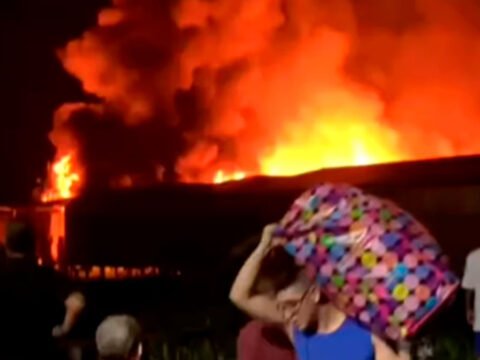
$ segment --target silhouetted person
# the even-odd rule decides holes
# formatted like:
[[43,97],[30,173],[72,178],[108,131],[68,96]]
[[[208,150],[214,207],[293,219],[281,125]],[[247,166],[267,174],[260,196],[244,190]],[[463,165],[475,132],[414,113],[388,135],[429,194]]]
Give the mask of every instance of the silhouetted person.
[[54,359],[59,357],[54,338],[65,335],[71,330],[79,314],[84,306],[84,297],[79,293],[67,293],[66,281],[52,269],[38,266],[35,257],[35,234],[33,228],[25,223],[15,222],[8,225],[7,232],[4,261],[0,275],[0,359]]
[[98,327],[96,333],[96,343],[98,354],[100,360],[138,360],[142,358],[141,328],[137,321],[133,317],[126,315],[114,315],[106,318]]

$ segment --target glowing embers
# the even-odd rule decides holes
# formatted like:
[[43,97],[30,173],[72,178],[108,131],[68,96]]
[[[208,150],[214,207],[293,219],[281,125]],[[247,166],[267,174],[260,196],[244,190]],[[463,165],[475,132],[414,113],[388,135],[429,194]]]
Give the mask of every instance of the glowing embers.
[[[160,268],[155,266],[141,267],[126,267],[104,266],[89,266],[73,265],[71,266],[67,266],[63,271],[71,278],[81,280],[114,280],[137,279],[155,277],[165,275],[164,272],[160,271]],[[62,271],[62,270],[57,264],[56,269]]]

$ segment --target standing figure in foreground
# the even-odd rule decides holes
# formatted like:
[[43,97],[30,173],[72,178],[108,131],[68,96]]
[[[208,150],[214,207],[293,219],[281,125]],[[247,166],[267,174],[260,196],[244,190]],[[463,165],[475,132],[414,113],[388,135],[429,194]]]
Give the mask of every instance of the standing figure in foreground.
[[0,359],[56,359],[59,355],[54,338],[69,334],[85,304],[83,295],[78,292],[67,292],[65,284],[65,280],[52,269],[37,265],[35,254],[35,234],[32,226],[25,223],[16,222],[8,224],[4,256],[0,273],[0,316],[2,323],[0,334],[2,341],[0,352]]
[[[401,352],[397,354],[384,342],[359,325],[356,321],[347,317],[323,297],[319,288],[309,280],[303,272],[299,269],[293,274],[291,264],[285,264],[284,271],[289,271],[293,277],[284,277],[288,284],[283,284],[269,292],[257,293],[252,291],[261,268],[262,262],[275,246],[272,241],[273,226],[266,226],[260,243],[239,272],[230,292],[230,298],[235,305],[253,317],[268,322],[281,324],[292,341],[300,360],[313,360],[317,359],[328,360],[389,360],[408,359],[410,355]],[[289,259],[293,265],[293,260],[287,256],[285,259]],[[284,250],[277,248],[276,252]]]
[[[275,288],[280,288],[292,282],[298,269],[290,260],[290,256],[282,250],[280,256],[268,256],[268,241],[264,238],[258,245],[258,237],[254,237],[257,246],[243,266],[231,290],[230,297],[237,306],[247,305],[242,309],[254,318],[241,329],[237,339],[237,360],[261,360],[265,359],[292,360],[296,359],[294,348],[287,333],[283,318],[276,309],[268,314],[254,313],[257,306],[264,308],[262,304],[250,306],[250,302],[257,302],[269,304],[275,297]],[[283,276],[276,276],[275,271],[264,271],[275,269],[280,264]],[[253,306],[253,313],[249,312]],[[285,267],[292,264],[291,268]],[[271,321],[272,317],[276,321]]]
[[480,293],[479,295],[480,287],[480,249],[476,249],[469,254],[466,260],[465,270],[462,282],[462,286],[466,291],[466,312],[467,320],[472,327],[475,334],[475,354],[477,359],[480,359]]

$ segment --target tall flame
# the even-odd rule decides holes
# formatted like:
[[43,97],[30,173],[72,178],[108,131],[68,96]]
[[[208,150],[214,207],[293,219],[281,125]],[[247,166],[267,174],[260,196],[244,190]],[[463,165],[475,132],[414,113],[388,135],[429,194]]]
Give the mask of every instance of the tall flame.
[[79,172],[75,171],[72,162],[73,154],[68,154],[59,158],[52,166],[48,175],[48,186],[43,193],[41,199],[44,202],[49,202],[57,200],[73,198],[72,197],[76,195],[74,191],[80,182],[81,178]]
[[57,264],[61,250],[62,242],[65,238],[65,206],[55,206],[52,210],[51,214],[49,239],[50,241],[50,253],[52,260]]
[[410,154],[400,146],[399,137],[395,131],[377,120],[381,115],[381,103],[373,97],[360,96],[352,92],[333,88],[329,94],[322,94],[320,98],[315,98],[309,106],[304,107],[296,119],[287,126],[276,145],[272,150],[259,158],[260,165],[258,170],[249,169],[245,171],[229,172],[223,169],[218,170],[213,181],[217,183],[243,179],[247,174],[260,174],[272,176],[289,176],[327,168],[365,165],[399,161],[409,158]]
[[404,160],[410,156],[400,145],[398,133],[378,120],[381,116],[381,104],[374,98],[368,98],[343,91],[337,92],[333,88],[332,93],[303,111],[301,115],[288,128],[288,132],[271,153],[260,159],[262,173],[275,176],[293,175],[325,168],[374,164]]

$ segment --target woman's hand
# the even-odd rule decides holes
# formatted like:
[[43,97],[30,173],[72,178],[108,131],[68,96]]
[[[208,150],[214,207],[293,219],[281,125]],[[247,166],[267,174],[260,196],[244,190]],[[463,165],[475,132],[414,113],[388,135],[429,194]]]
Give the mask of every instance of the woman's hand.
[[264,227],[260,242],[258,246],[258,248],[263,251],[262,252],[266,253],[279,243],[274,239],[274,233],[277,226],[276,224],[270,224]]

